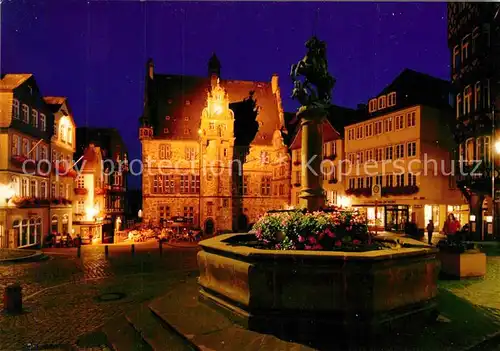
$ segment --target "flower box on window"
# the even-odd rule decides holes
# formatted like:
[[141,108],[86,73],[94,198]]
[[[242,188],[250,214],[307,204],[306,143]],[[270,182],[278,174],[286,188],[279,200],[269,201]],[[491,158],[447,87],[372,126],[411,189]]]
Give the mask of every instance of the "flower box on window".
[[352,195],[358,197],[362,196],[369,197],[372,195],[372,191],[371,188],[350,188],[346,190],[346,195]]
[[329,179],[328,182],[330,184],[335,184],[339,181],[335,178],[333,179]]
[[297,166],[301,164],[301,161],[297,160],[293,162],[293,165]]
[[417,193],[419,190],[418,186],[413,185],[409,185],[407,186],[387,187],[383,187],[381,193],[382,191],[382,196],[388,196],[392,195],[394,196],[405,195],[409,195]]
[[74,193],[77,195],[87,195],[88,191],[86,188],[74,188]]
[[300,187],[301,184],[299,183],[294,183],[294,187]]

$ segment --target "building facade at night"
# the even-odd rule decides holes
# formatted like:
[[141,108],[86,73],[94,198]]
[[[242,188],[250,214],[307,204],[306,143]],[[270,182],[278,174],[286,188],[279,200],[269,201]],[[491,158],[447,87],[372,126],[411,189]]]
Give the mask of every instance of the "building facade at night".
[[143,172],[142,185],[144,220],[151,223],[182,217],[193,226],[202,228],[209,234],[218,231],[245,229],[261,215],[270,209],[279,209],[289,204],[290,186],[289,156],[282,137],[286,132],[277,75],[273,76],[270,82],[262,82],[221,79],[220,63],[214,54],[209,61],[208,76],[202,77],[156,74],[151,59],[147,65],[144,113],[140,120],[139,136],[142,146],[142,157],[147,169]]
[[[500,229],[500,203],[493,203],[492,185],[495,180],[492,176],[493,162],[498,171],[500,156],[494,154],[494,145],[499,140],[498,127],[498,116],[500,104],[500,67],[498,63],[500,59],[499,3],[448,3],[448,45],[451,55],[451,75],[455,96],[455,121],[453,129],[458,146],[455,153],[457,178],[457,184],[468,201],[470,208],[470,228],[476,240],[493,239],[493,226],[497,237]],[[498,178],[495,187],[500,190]]]
[[49,230],[49,205],[52,199],[49,193],[50,175],[50,164],[42,162],[48,159],[53,131],[54,116],[51,110],[42,97],[34,78],[31,74],[9,74],[1,76],[0,85],[0,155],[0,220],[0,247],[26,247],[40,245],[44,236]]
[[[325,194],[326,199],[325,203],[331,205],[341,205],[345,196],[345,186],[341,176],[342,164],[341,160],[344,160],[344,125],[354,123],[359,120],[361,110],[359,111],[333,105],[330,109],[327,117],[323,123],[323,143],[322,184]],[[299,206],[299,198],[301,190],[301,173],[302,133],[299,126],[290,144],[292,164],[291,177],[292,188],[291,189],[291,204],[295,207]]]
[[[454,146],[453,138],[449,128],[451,109],[449,102],[449,83],[411,70],[405,70],[386,88],[377,97],[370,100],[368,104],[369,119],[345,127],[345,146],[346,164],[344,181],[347,194],[351,196],[353,206],[362,209],[366,214],[370,225],[375,225],[375,218],[380,229],[391,231],[404,231],[406,222],[414,222],[422,231],[431,219],[437,231],[441,229],[448,213],[454,213],[463,224],[467,221],[468,215],[467,206],[460,192],[455,185],[455,179],[450,175],[452,154],[450,152]],[[381,192],[379,197],[373,196],[372,189],[375,184],[380,186]],[[376,207],[378,213],[375,217]]]
[[50,173],[50,209],[49,213],[50,219],[50,233],[72,234],[73,198],[73,190],[76,173],[73,169],[74,161],[73,157],[75,150],[75,125],[72,112],[65,97],[43,97],[46,103],[54,115],[54,132],[51,139],[51,157],[52,170]]
[[[78,164],[87,169],[89,165],[84,165],[84,161],[88,158],[93,159],[97,156],[92,156],[91,153],[100,152],[99,160],[103,164],[97,168],[103,173],[94,181],[95,187],[95,195],[103,196],[103,207],[99,207],[102,212],[102,230],[104,237],[113,237],[115,232],[123,229],[126,223],[125,216],[128,168],[127,149],[123,140],[117,129],[111,128],[79,127],[76,132],[76,141],[77,145],[76,149],[75,160],[79,160],[82,156],[84,157]],[[95,174],[97,166],[93,165],[89,172]],[[86,156],[85,152],[90,152]]]

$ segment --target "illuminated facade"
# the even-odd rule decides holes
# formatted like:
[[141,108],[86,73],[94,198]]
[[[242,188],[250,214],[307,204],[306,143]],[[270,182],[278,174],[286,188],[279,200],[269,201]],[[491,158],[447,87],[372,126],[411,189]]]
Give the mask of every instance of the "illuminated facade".
[[102,242],[102,231],[103,219],[105,215],[105,206],[104,191],[105,185],[104,174],[101,149],[93,144],[91,144],[84,150],[78,177],[73,190],[75,194],[73,204],[73,227],[75,235],[80,235],[84,243],[98,243]]
[[50,198],[51,198],[49,215],[50,217],[50,232],[64,234],[72,234],[73,193],[73,189],[76,173],[73,169],[74,160],[73,157],[75,150],[75,124],[73,119],[71,110],[65,97],[45,97],[44,99],[54,115],[54,132],[51,139],[51,153],[50,157],[52,170],[50,174]]
[[112,238],[116,231],[123,230],[126,223],[125,216],[126,196],[128,184],[127,180],[128,170],[128,159],[126,146],[120,134],[117,129],[113,128],[79,127],[76,133],[77,150],[75,157],[76,160],[83,156],[86,149],[92,144],[100,150],[102,159],[104,163],[104,173],[102,177],[103,186],[97,191],[103,193],[105,205],[103,208],[104,213],[102,230],[104,237]]
[[43,162],[49,156],[54,117],[52,112],[43,99],[33,76],[29,74],[8,74],[1,77],[0,84],[0,151],[0,207],[0,247],[27,247],[41,245],[44,235],[49,231],[49,205],[52,200],[49,193],[50,175],[49,164]]
[[[322,184],[325,194],[326,199],[325,203],[331,205],[340,205],[345,194],[345,191],[340,172],[342,166],[340,160],[343,160],[343,142],[341,134],[332,126],[327,119],[323,124],[323,141]],[[291,178],[292,187],[291,190],[291,204],[295,207],[299,207],[299,197],[302,187],[302,163],[301,156],[302,150],[301,146],[302,138],[302,133],[300,129],[296,134],[290,146],[292,163]],[[335,118],[339,118],[342,116],[336,115]]]
[[[455,186],[455,179],[450,173],[452,167],[450,150],[455,147],[448,126],[451,110],[448,104],[449,87],[446,82],[414,71],[406,70],[376,98],[369,100],[368,107],[371,119],[345,127],[345,155],[349,169],[344,169],[346,175],[344,181],[346,192],[352,198],[352,205],[365,211],[372,227],[378,219],[377,226],[388,231],[403,231],[407,222],[414,222],[422,231],[430,219],[434,222],[436,230],[441,230],[448,213],[454,213],[463,224],[467,223],[468,214],[467,207],[461,193]],[[380,197],[373,196],[372,190],[376,184],[381,187]],[[376,206],[378,215],[374,216]]]
[[143,207],[144,219],[147,223],[157,224],[180,217],[190,225],[203,228],[207,234],[217,231],[244,230],[262,214],[269,210],[282,208],[289,203],[290,188],[288,151],[283,141],[283,133],[286,133],[277,76],[273,76],[271,82],[262,82],[227,80],[220,79],[220,65],[215,55],[210,59],[208,77],[198,77],[155,74],[152,61],[147,64],[145,101],[139,136],[142,146],[142,157],[146,166],[142,178]]
[[[469,203],[471,212],[470,223],[471,232],[476,240],[493,239],[493,218],[496,218],[495,227],[496,237],[500,232],[500,202],[492,202],[492,169],[500,167],[500,155],[493,155],[493,146],[500,138],[498,116],[500,104],[500,71],[498,63],[500,56],[500,47],[496,45],[499,41],[500,5],[494,2],[474,3],[448,3],[448,44],[451,55],[451,79],[454,87],[455,119],[453,130],[458,146],[455,153],[457,172],[463,169],[463,174],[457,178],[457,184]],[[500,199],[500,191],[497,190],[496,200]],[[499,190],[498,177],[494,186]],[[492,156],[495,156],[495,168],[492,164]]]

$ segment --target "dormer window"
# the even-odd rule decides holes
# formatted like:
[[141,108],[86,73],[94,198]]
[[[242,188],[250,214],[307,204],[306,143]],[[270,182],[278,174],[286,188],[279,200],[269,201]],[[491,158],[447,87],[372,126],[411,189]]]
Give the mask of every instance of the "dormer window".
[[166,121],[167,119],[167,121],[171,119],[171,117],[167,115],[165,118]]
[[369,102],[369,113],[375,112],[377,109],[377,99],[371,99]]
[[184,119],[185,121],[189,121],[190,120],[189,116],[185,116]]
[[190,100],[186,100],[185,103],[186,107],[187,106],[191,105],[191,101]]
[[168,99],[167,102],[168,104],[172,104],[173,102],[173,100],[172,99]]
[[380,110],[386,108],[387,104],[387,100],[386,96],[382,96],[378,98],[378,109]]
[[168,134],[169,133],[169,129],[168,128],[164,128],[163,130],[164,134]]
[[393,92],[387,95],[387,107],[391,107],[396,105],[396,92]]

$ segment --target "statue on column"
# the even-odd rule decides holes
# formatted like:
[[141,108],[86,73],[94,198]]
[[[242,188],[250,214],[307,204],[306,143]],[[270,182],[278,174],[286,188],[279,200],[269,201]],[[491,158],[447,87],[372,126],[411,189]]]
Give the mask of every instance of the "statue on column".
[[306,42],[307,52],[303,59],[296,64],[292,65],[290,75],[294,84],[292,98],[297,99],[303,108],[315,107],[325,109],[330,105],[331,99],[331,93],[336,81],[329,73],[326,55],[326,43],[314,36]]

